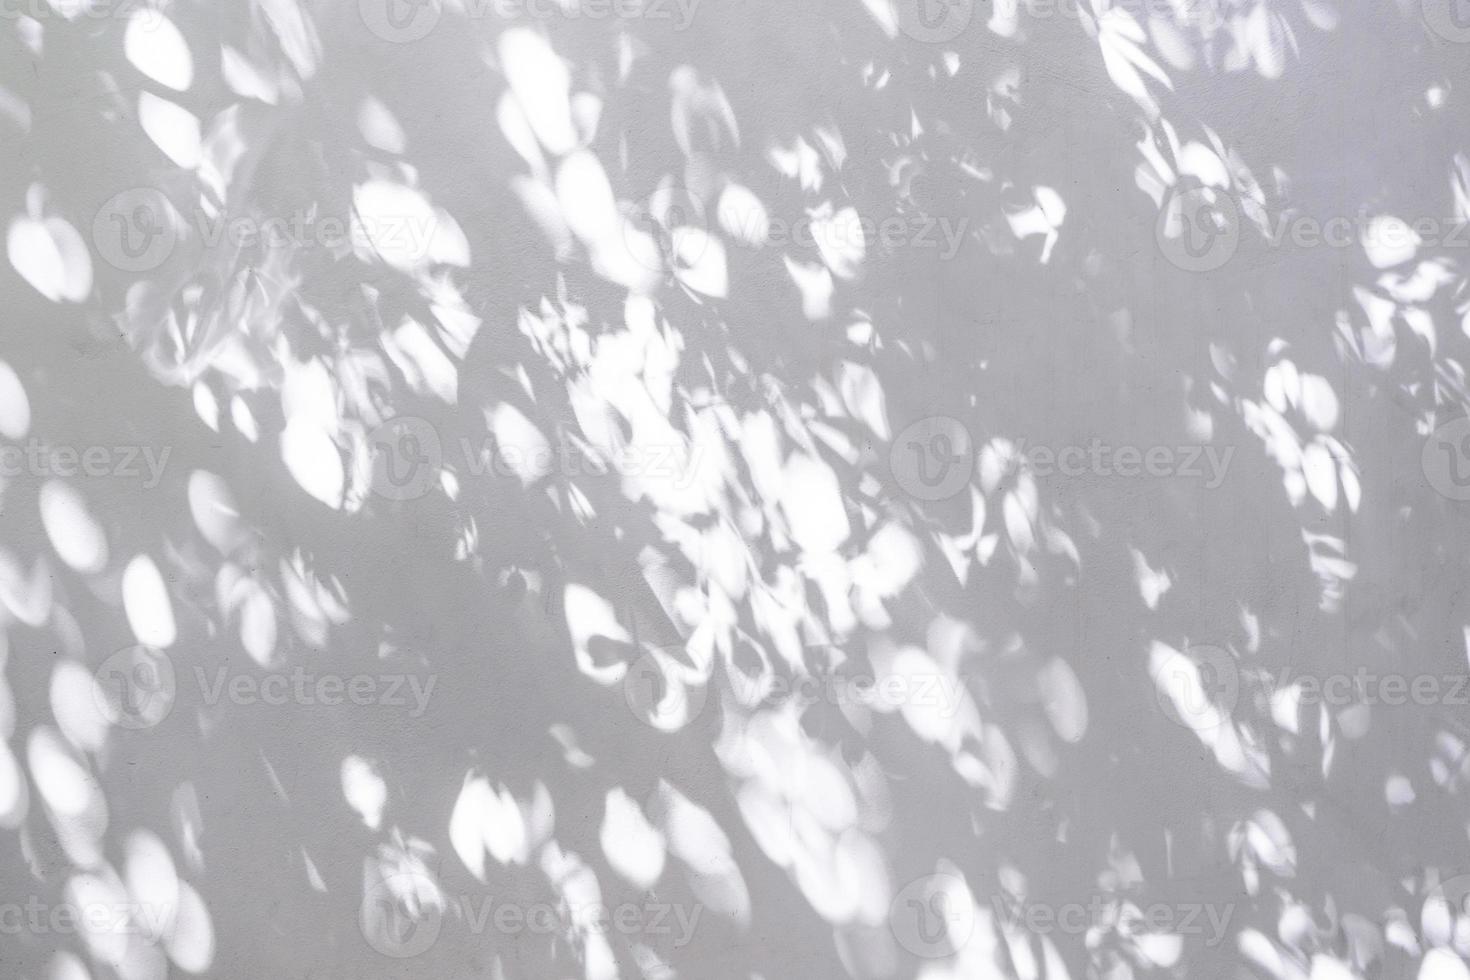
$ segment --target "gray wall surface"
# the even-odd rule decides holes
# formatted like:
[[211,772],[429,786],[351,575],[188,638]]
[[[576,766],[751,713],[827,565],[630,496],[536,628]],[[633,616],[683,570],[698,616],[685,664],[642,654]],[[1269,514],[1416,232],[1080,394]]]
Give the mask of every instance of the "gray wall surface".
[[510,978],[1470,980],[1470,385],[1470,2],[1461,0],[9,0],[0,14],[0,811],[0,979],[506,980]]

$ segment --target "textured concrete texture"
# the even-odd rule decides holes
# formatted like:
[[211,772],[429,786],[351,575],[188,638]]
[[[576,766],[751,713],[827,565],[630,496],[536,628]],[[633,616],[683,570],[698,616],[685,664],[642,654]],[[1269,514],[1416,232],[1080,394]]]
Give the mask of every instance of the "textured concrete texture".
[[1470,6],[1459,0],[307,0],[19,0],[0,9],[0,873],[0,977],[24,980],[611,978],[1470,980],[1470,678],[1464,586],[1470,566]]

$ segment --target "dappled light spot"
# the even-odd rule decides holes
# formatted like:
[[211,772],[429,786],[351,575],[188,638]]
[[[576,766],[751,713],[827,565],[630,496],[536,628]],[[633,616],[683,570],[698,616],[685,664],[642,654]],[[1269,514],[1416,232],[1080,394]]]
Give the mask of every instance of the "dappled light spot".
[[387,786],[377,767],[372,763],[358,756],[347,756],[341,766],[341,781],[342,793],[348,804],[359,816],[369,829],[377,830],[381,826],[383,812],[387,802]]
[[1307,488],[1313,497],[1329,512],[1336,507],[1338,486],[1335,460],[1324,445],[1314,442],[1304,447],[1302,454],[1302,472]]
[[49,727],[42,726],[33,729],[28,740],[27,760],[32,779],[45,803],[59,818],[81,817],[102,798],[100,786],[81,760],[69,750]]
[[878,439],[885,442],[891,441],[892,437],[887,406],[887,397],[881,380],[871,366],[845,360],[838,365],[837,383],[844,407],[853,418],[861,420]]
[[467,774],[451,815],[449,825],[450,839],[457,855],[476,878],[485,880],[485,857],[486,853],[501,865],[527,865],[535,852],[551,835],[555,818],[554,806],[546,787],[538,781],[529,800],[519,800],[502,784],[492,788],[487,778]]
[[867,245],[859,214],[856,209],[850,206],[835,210],[830,202],[825,202],[812,213],[812,236],[827,267],[838,279],[850,280],[857,277],[867,252]]
[[855,830],[838,832],[835,839],[823,840],[819,844],[798,849],[794,869],[796,883],[814,910],[829,922],[847,924],[858,922],[871,927],[880,924],[887,910],[888,888],[887,873],[881,852],[867,835]]
[[184,781],[174,788],[171,796],[169,813],[172,827],[179,848],[185,857],[188,867],[197,872],[202,871],[204,866],[201,847],[204,827],[197,791],[192,782]]
[[1164,71],[1144,49],[1146,35],[1131,11],[1121,7],[1112,7],[1102,14],[1098,22],[1099,40],[1105,68],[1116,86],[1134,99],[1153,116],[1158,113],[1158,105],[1148,89],[1146,77],[1167,89],[1172,89],[1172,84]]
[[1140,550],[1132,549],[1134,569],[1141,597],[1149,610],[1157,610],[1160,599],[1172,588],[1172,580],[1166,569],[1156,569],[1151,566],[1146,556]]
[[247,533],[236,502],[226,481],[220,475],[204,470],[194,470],[188,480],[189,508],[196,527],[204,538],[222,554],[229,554],[244,542]]
[[172,604],[161,573],[151,557],[141,553],[131,560],[124,571],[122,583],[123,603],[129,624],[138,642],[146,646],[160,649],[170,647],[176,639],[176,629]]
[[79,304],[91,294],[93,273],[91,256],[80,234],[72,224],[63,217],[44,214],[34,205],[31,214],[13,219],[7,233],[7,249],[11,266],[33,289],[52,302],[66,301]]
[[825,179],[821,157],[813,147],[801,136],[795,136],[790,147],[780,144],[773,144],[768,151],[768,159],[776,170],[788,178],[797,180],[804,191],[815,193],[821,190]]
[[881,850],[864,830],[873,825],[874,796],[882,785],[867,781],[860,801],[853,772],[843,761],[801,733],[795,715],[780,711],[759,711],[744,724],[728,717],[716,749],[727,771],[737,782],[736,798],[743,820],[767,858],[788,872],[816,911],[832,923],[859,921],[872,925],[881,920],[888,903],[888,874]]
[[1386,780],[1384,793],[1386,802],[1393,807],[1404,807],[1412,804],[1417,798],[1412,782],[1407,778],[1401,775],[1395,775]]
[[62,951],[57,953],[52,957],[47,975],[47,980],[93,980],[82,962],[74,953]]
[[447,404],[455,404],[458,398],[458,378],[456,366],[444,352],[422,323],[408,319],[395,330],[383,336],[383,347],[394,363],[403,373],[408,384],[416,393],[437,398]]
[[26,818],[29,808],[29,790],[19,763],[7,742],[0,742],[0,827],[12,829],[20,825]]
[[193,61],[186,40],[172,21],[159,10],[139,10],[129,18],[124,38],[124,54],[136,69],[151,79],[168,88],[181,92],[189,88],[193,79]]
[[670,125],[675,141],[687,159],[698,151],[715,152],[740,143],[739,127],[729,101],[718,81],[704,81],[696,69],[688,65],[680,65],[671,72],[669,79],[670,101]]
[[1371,264],[1378,269],[1385,269],[1405,263],[1414,258],[1422,242],[1421,237],[1401,218],[1391,215],[1374,216],[1362,232],[1362,245]]
[[401,272],[412,273],[436,264],[466,267],[470,262],[468,242],[455,219],[445,209],[434,207],[422,191],[393,181],[374,179],[357,185],[353,193],[353,243],[361,260],[370,261],[375,258]]
[[1320,432],[1326,432],[1336,427],[1339,416],[1339,404],[1337,396],[1329,382],[1321,376],[1309,373],[1301,375],[1300,386],[1301,410],[1309,422]]
[[402,127],[389,108],[380,99],[370,96],[363,99],[358,108],[357,123],[360,134],[367,143],[385,152],[393,154],[402,154],[406,147],[406,137]]
[[450,842],[463,864],[478,880],[485,881],[485,858],[487,851],[484,840],[484,829],[491,800],[491,791],[487,781],[478,777],[467,777],[461,789],[450,818],[449,829]]
[[607,791],[604,803],[604,814],[599,834],[604,856],[614,869],[638,889],[651,889],[663,873],[666,854],[663,836],[648,820],[637,803],[620,786]]
[[138,97],[138,117],[143,130],[156,147],[178,167],[192,169],[198,166],[202,157],[201,129],[199,120],[195,115],[176,103],[144,90]]
[[1470,980],[1470,970],[1460,956],[1448,949],[1438,948],[1426,952],[1417,975],[1417,980]]
[[259,0],[266,25],[288,60],[290,66],[302,80],[311,79],[316,72],[322,56],[322,43],[308,10],[301,5],[290,0]]
[[213,431],[218,432],[220,423],[220,408],[218,400],[214,392],[205,384],[201,382],[196,382],[192,390],[194,409],[201,421]]
[[835,287],[831,273],[824,265],[800,262],[784,254],[783,261],[788,272],[801,295],[803,313],[808,320],[815,321],[824,320],[832,315],[832,300]]
[[239,605],[239,629],[241,644],[254,662],[265,667],[274,661],[278,635],[278,626],[275,601],[254,579],[246,583]]
[[53,547],[63,562],[76,571],[86,574],[94,574],[106,567],[108,556],[107,542],[103,529],[90,512],[80,492],[70,485],[52,479],[42,486],[39,496],[39,505],[43,523]]
[[520,199],[521,203],[553,249],[557,261],[564,262],[572,257],[574,245],[571,231],[561,213],[560,204],[552,187],[544,180],[517,175],[511,179],[511,187]]
[[0,360],[0,436],[17,441],[25,437],[29,431],[31,422],[31,407],[25,388],[15,370],[6,362]]
[[1077,675],[1066,661],[1059,657],[1052,657],[1038,672],[1037,680],[1042,700],[1042,705],[1055,733],[1062,741],[1074,743],[1080,741],[1088,727],[1088,710],[1087,699]]
[[323,428],[311,420],[298,416],[288,422],[280,437],[281,458],[297,484],[313,498],[334,509],[342,505],[346,474],[342,458],[336,444]]
[[280,578],[285,588],[294,629],[309,643],[320,643],[324,641],[331,626],[346,623],[349,617],[340,583],[333,580],[323,580],[307,568],[305,557],[299,551],[281,561]]
[[17,556],[0,546],[0,602],[19,621],[36,629],[47,621],[52,611],[52,576],[46,560],[38,556],[32,563],[28,572]]
[[[497,103],[496,117],[501,133],[509,144],[521,157],[534,174],[534,183],[545,186],[548,175],[547,161],[522,104],[511,92],[505,92]],[[525,180],[524,175],[516,175],[514,179]]]
[[[885,712],[897,711],[917,736],[924,741],[943,745],[953,750],[958,748],[963,738],[963,730],[970,720],[965,708],[971,704],[969,696],[955,676],[932,658],[924,649],[910,645],[898,647],[886,645],[872,653],[875,687],[879,689],[895,689],[909,696],[875,699],[874,709]],[[917,696],[920,691],[929,692],[926,696]]]
[[1262,809],[1257,811],[1242,827],[1238,826],[1233,837],[1255,863],[1277,877],[1292,877],[1295,873],[1297,858],[1296,848],[1290,833],[1283,820],[1271,810]]
[[679,281],[691,290],[713,298],[726,298],[729,289],[726,252],[723,243],[704,229],[693,226],[679,226],[671,230],[672,255],[675,261],[674,272]]
[[267,75],[267,70],[255,64],[242,52],[227,44],[220,47],[220,71],[225,82],[231,91],[243,98],[252,99],[274,106],[280,98],[280,83]]
[[562,214],[571,230],[590,248],[594,250],[611,246],[611,241],[621,228],[613,191],[602,165],[590,151],[578,150],[563,161],[556,174],[556,190]]
[[1244,32],[1243,45],[1253,61],[1258,72],[1264,77],[1270,79],[1280,78],[1284,72],[1288,48],[1295,48],[1294,40],[1289,34],[1281,15],[1266,5],[1255,5],[1243,19]]
[[549,473],[553,460],[551,444],[545,435],[515,406],[507,402],[496,405],[488,414],[488,422],[500,458],[525,487],[543,478]]
[[611,604],[590,587],[576,582],[569,582],[564,593],[564,609],[578,667],[587,677],[607,686],[619,683],[627,672],[628,666],[626,655],[632,651],[632,637],[620,622]]
[[750,248],[759,248],[765,245],[770,233],[770,220],[765,205],[750,189],[739,183],[729,182],[721,192],[716,209],[718,223],[725,233],[738,242]]
[[919,574],[923,565],[923,554],[919,543],[911,533],[896,523],[888,523],[879,528],[870,540],[866,551],[851,562],[851,573],[855,587],[868,590],[878,599],[891,599],[900,595]]
[[[602,891],[595,872],[577,854],[564,852],[559,844],[553,841],[542,851],[540,864],[543,872],[553,884],[561,902],[571,909],[595,909],[602,907]],[[582,948],[581,957],[585,980],[617,980],[619,973],[613,951],[603,928],[585,917],[572,921],[572,930],[578,934],[576,940]]]
[[1044,264],[1050,263],[1053,249],[1060,238],[1060,230],[1065,220],[1067,211],[1065,203],[1061,197],[1053,188],[1038,185],[1032,192],[1033,201],[1007,213],[1007,220],[1013,234],[1020,240],[1036,236],[1043,238],[1039,261]]
[[1180,174],[1193,177],[1205,186],[1227,189],[1231,186],[1231,178],[1224,162],[1214,150],[1197,141],[1189,141],[1183,145],[1177,156],[1177,166]]
[[883,33],[890,39],[896,38],[899,29],[898,12],[895,4],[897,0],[862,0],[864,7]]
[[159,941],[173,930],[179,907],[180,883],[173,860],[162,840],[150,830],[136,830],[128,836],[125,849],[124,879],[129,893],[139,912],[139,931],[150,940]]
[[208,908],[201,896],[187,881],[179,880],[178,885],[178,907],[172,926],[166,933],[164,944],[169,959],[180,969],[193,974],[201,974],[213,967],[215,956],[215,930]]
[[497,45],[501,65],[511,90],[523,108],[525,115],[541,144],[551,153],[561,155],[571,152],[577,144],[570,108],[570,76],[566,65],[541,34],[527,28],[516,27],[502,32]]
[[52,672],[50,687],[50,707],[61,733],[76,749],[97,753],[106,745],[109,723],[101,708],[106,701],[91,671],[75,661],[64,659],[58,661]]
[[803,453],[793,453],[784,466],[784,490],[779,499],[793,538],[808,553],[817,554],[834,552],[848,540],[851,529],[842,500],[841,490],[836,475],[828,464],[819,458]]
[[665,835],[669,852],[684,863],[694,893],[715,913],[742,927],[749,923],[751,914],[750,895],[743,876],[731,853],[729,838],[706,809],[691,800],[668,782],[662,780],[650,798],[648,808]]
[[129,903],[126,891],[111,868],[104,867],[96,873],[84,873],[73,875],[66,884],[67,900],[79,911],[77,924],[80,937],[94,960],[121,972],[128,953],[130,925],[124,918],[128,913]]
[[258,425],[253,411],[245,400],[237,395],[231,399],[230,410],[231,423],[238,432],[248,441],[253,443],[258,439],[259,435]]

